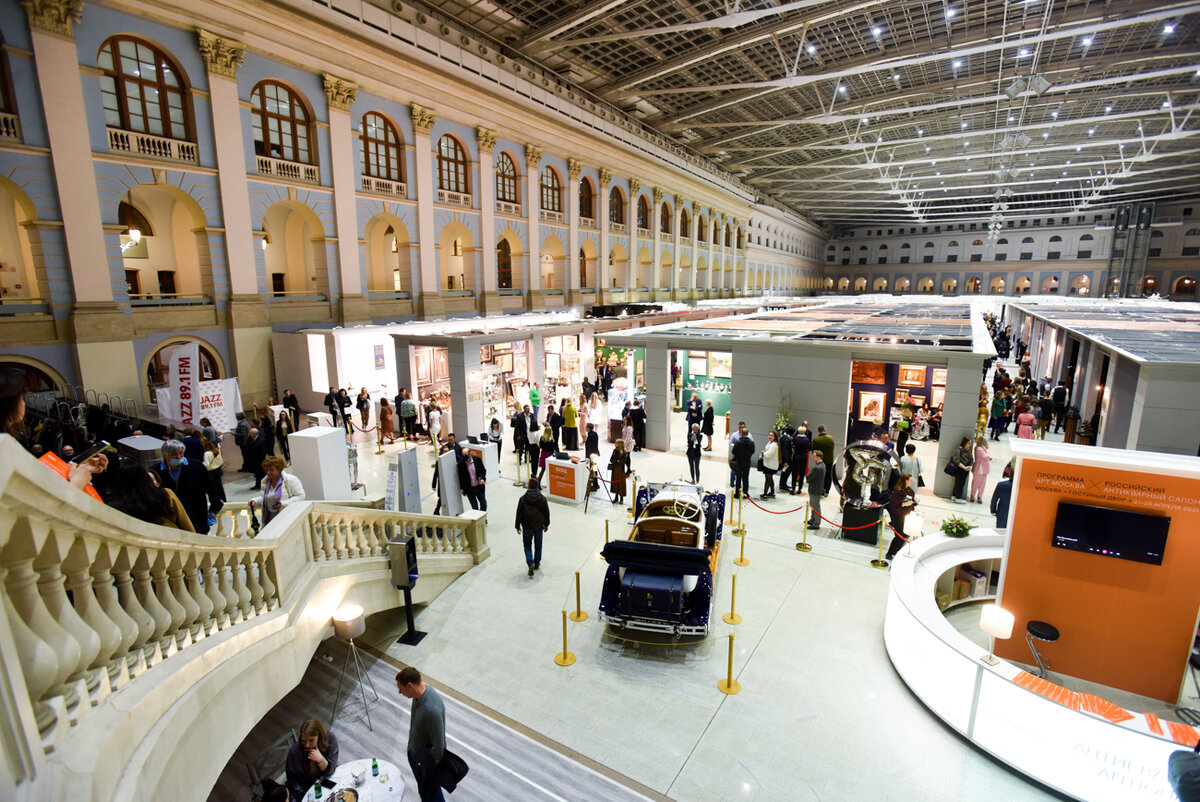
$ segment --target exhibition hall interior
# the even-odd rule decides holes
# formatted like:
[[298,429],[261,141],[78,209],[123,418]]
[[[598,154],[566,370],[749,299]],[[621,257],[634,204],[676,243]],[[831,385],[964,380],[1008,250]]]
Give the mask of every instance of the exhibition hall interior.
[[177,799],[219,802],[461,800],[1200,800],[1200,159],[1200,5],[1128,0],[882,0],[868,3],[687,0],[281,0],[172,3],[159,0],[0,0],[0,798],[18,801]]

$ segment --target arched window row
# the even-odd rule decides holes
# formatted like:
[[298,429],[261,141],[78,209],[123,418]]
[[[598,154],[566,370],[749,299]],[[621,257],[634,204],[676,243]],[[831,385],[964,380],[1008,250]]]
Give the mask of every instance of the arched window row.
[[557,170],[547,165],[542,171],[540,177],[540,207],[542,211],[559,214],[563,211],[562,185]]
[[439,190],[466,195],[470,195],[470,163],[462,144],[454,137],[447,134],[442,136],[438,143],[437,160],[438,186]]
[[190,95],[181,71],[166,53],[146,41],[127,36],[114,36],[104,42],[97,55],[97,64],[103,74],[99,79],[107,127],[171,139],[192,141],[194,137]]
[[265,80],[257,84],[251,92],[252,130],[256,155],[304,164],[315,164],[314,153],[315,126],[306,101],[289,87],[279,81]]
[[369,112],[363,116],[362,125],[363,175],[399,183],[404,183],[404,160],[403,141],[397,128],[391,121],[378,112]]

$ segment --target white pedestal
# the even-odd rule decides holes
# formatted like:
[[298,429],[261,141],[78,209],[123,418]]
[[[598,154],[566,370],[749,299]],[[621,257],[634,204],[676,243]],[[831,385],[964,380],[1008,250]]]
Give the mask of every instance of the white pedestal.
[[334,427],[332,416],[326,412],[314,412],[305,414],[306,425],[309,427]]
[[569,460],[561,460],[552,458],[547,460],[547,498],[560,503],[576,505],[581,504],[585,497],[588,472],[587,462],[574,463]]
[[482,458],[487,475],[487,482],[490,483],[499,479],[499,448],[493,443],[479,444],[462,443],[462,452]]
[[289,445],[292,459],[291,472],[301,480],[305,490],[306,498],[314,500],[347,500],[352,498],[348,460],[348,450],[343,429],[324,426],[312,426],[289,435]]
[[464,510],[463,499],[459,482],[457,463],[457,455],[451,450],[438,456],[436,467],[438,474],[439,489],[443,502],[440,514],[446,516],[457,516],[462,514]]

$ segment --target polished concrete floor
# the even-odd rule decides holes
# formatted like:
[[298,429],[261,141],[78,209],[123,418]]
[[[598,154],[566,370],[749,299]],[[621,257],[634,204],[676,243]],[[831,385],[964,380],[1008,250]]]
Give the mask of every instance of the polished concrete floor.
[[[923,707],[894,672],[884,649],[881,631],[889,573],[871,567],[875,548],[832,537],[828,527],[809,540],[815,545],[811,553],[794,549],[803,529],[803,511],[773,514],[748,506],[744,510],[748,566],[734,566],[740,540],[726,533],[716,586],[714,625],[708,638],[673,643],[668,637],[608,631],[595,621],[605,564],[599,557],[608,521],[613,538],[627,534],[626,512],[594,497],[588,509],[553,504],[541,572],[528,578],[519,535],[513,530],[515,459],[506,447],[501,464],[502,476],[489,484],[489,541],[493,557],[456,581],[428,608],[418,610],[417,626],[430,634],[416,647],[393,644],[405,623],[398,610],[371,618],[366,640],[400,662],[416,666],[441,684],[563,747],[674,800],[1025,800],[1055,797],[966,744]],[[954,505],[923,490],[918,497],[930,532],[951,511],[981,526],[992,526],[986,505]],[[682,454],[643,452],[634,455],[634,468],[642,476],[657,482],[687,474]],[[563,609],[573,609],[578,575],[587,621],[568,625],[568,649],[578,658],[572,667],[559,667],[553,657],[563,649]],[[728,473],[720,445],[702,464],[702,483],[709,489],[726,489]],[[377,457],[361,448],[360,476],[372,488],[381,486],[387,457]],[[729,697],[717,689],[733,648],[733,675],[742,685],[741,694]],[[1009,457],[1008,435],[994,447],[989,493]],[[918,443],[927,482],[938,469],[935,443]],[[734,574],[738,576],[737,612],[745,618],[732,627],[719,619],[729,609]],[[781,496],[763,504],[774,513],[799,507],[804,497]],[[231,498],[245,498],[246,479],[231,483]],[[431,461],[429,446],[422,446],[422,471]],[[761,475],[752,476],[755,491],[761,491]]]

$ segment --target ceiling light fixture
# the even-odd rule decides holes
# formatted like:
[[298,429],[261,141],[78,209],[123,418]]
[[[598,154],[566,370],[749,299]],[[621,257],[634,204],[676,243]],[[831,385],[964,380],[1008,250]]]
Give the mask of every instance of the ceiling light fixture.
[[872,34],[875,38],[879,38],[883,35],[883,31],[881,27],[876,26],[871,29]]
[[952,63],[952,68],[956,70],[962,67],[962,60],[954,60]]
[[1014,140],[1011,134],[1006,134],[999,143],[1000,148],[1004,150],[1008,150],[1012,147]]
[[1039,96],[1048,91],[1053,85],[1040,74],[1035,74],[1029,78],[1028,85],[1029,89]]
[[1009,86],[1005,88],[1004,93],[1011,100],[1015,100],[1027,87],[1025,79],[1021,77],[1017,77]]
[[1028,146],[1031,142],[1031,138],[1027,136],[1023,131],[1015,137],[1015,141],[1018,147],[1024,148]]
[[1163,35],[1170,35],[1174,33],[1175,27],[1174,23],[1166,23],[1163,28]]
[[1093,42],[1093,38],[1089,36],[1082,39],[1082,44],[1085,48],[1091,46]]

